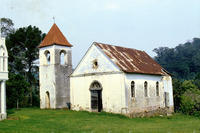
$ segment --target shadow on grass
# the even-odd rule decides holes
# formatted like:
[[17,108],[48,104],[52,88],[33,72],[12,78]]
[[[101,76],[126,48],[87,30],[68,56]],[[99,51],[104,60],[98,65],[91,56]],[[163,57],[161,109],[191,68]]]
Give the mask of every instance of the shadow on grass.
[[10,115],[15,113],[15,110],[13,109],[9,109],[8,111],[7,109],[7,114]]
[[117,114],[106,112],[95,112],[81,111],[77,111],[69,110],[67,111],[74,112],[82,114],[83,113],[89,115],[98,116],[102,117],[100,116],[107,117],[116,117],[122,119],[130,119],[130,118],[126,116],[121,114]]

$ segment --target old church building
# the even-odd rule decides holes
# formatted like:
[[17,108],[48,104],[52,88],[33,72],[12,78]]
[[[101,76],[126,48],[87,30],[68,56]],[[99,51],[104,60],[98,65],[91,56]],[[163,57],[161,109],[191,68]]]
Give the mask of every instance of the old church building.
[[71,76],[70,81],[70,90],[72,109],[76,110],[101,111],[116,113],[121,113],[127,115],[136,116],[151,115],[163,113],[168,113],[173,112],[173,103],[172,84],[172,80],[170,75],[158,64],[147,54],[144,51],[116,46],[99,43],[94,42],[80,62]]
[[72,46],[67,40],[59,29],[56,24],[53,24],[53,25],[48,33],[42,42],[39,46],[39,54],[40,64],[39,68],[40,96],[40,108],[65,108],[67,103],[70,103],[70,91],[69,76],[72,72],[71,48]]
[[1,30],[0,32],[0,120],[5,119],[7,117],[6,108],[6,80],[8,80],[8,56],[7,49],[5,43],[5,38],[2,38],[1,35]]
[[101,112],[101,111],[124,114],[132,117],[137,116],[153,115],[164,114],[173,112],[173,103],[172,80],[170,74],[158,64],[147,54],[143,51],[138,50],[94,42],[90,47],[73,72],[72,71],[72,64],[71,49],[72,45],[67,40],[56,25],[54,24],[43,41],[39,46],[40,50],[40,99],[41,101],[40,108],[63,108],[67,107],[73,110],[81,110]]

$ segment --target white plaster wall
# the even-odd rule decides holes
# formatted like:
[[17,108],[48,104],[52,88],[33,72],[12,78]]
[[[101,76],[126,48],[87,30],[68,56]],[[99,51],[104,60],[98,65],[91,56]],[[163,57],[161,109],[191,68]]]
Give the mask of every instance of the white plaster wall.
[[172,80],[171,76],[164,76],[163,79],[162,79],[165,92],[168,92],[169,94],[169,106],[173,107],[174,106],[173,95],[173,91]]
[[[70,52],[71,50],[71,48],[63,46],[53,45],[51,46],[40,48],[39,53],[40,64],[39,69],[40,88],[40,108],[45,108],[45,99],[46,93],[48,90],[50,97],[50,108],[58,108],[57,105],[58,105],[56,99],[56,95],[57,91],[63,91],[58,89],[56,81],[56,77],[60,76],[61,75],[56,75],[58,70],[55,68],[59,65],[60,61],[60,58],[58,59],[59,58],[55,59],[61,55],[55,55],[60,53],[56,53],[56,51],[58,51],[65,50],[67,54],[69,50]],[[50,53],[50,64],[47,64],[47,61],[45,53],[45,52],[47,49]],[[65,62],[67,63],[69,59],[68,58],[64,58]],[[60,73],[64,75],[66,73]],[[63,94],[64,96],[67,94]],[[65,79],[60,79],[63,80]],[[63,87],[62,89],[64,89]]]
[[70,80],[71,88],[70,86],[71,92],[71,98],[70,100],[72,105],[72,109],[75,110],[84,110],[91,111],[91,99],[90,86],[94,81],[98,81],[102,86],[103,90],[102,91],[102,97],[103,111],[116,113],[120,113],[124,112],[125,104],[124,77],[123,73],[119,73],[117,74],[100,75],[96,75],[77,77],[71,77]]
[[0,107],[1,105],[0,110],[0,120],[6,119],[7,115],[6,110],[6,80],[8,80],[8,54],[5,42],[5,38],[1,38],[1,35],[0,38]]
[[50,107],[52,108],[56,108],[56,97],[55,92],[56,94],[55,89],[55,74],[53,73],[54,69],[54,67],[52,66],[42,66],[44,67],[40,67],[40,76],[39,74],[40,80],[40,106],[41,108],[45,108],[45,100],[46,92],[48,91],[50,95]]
[[[0,80],[8,80],[8,56],[7,49],[5,43],[5,38],[0,38]],[[4,59],[4,63],[3,65],[3,61]],[[4,52],[4,57],[3,55]],[[4,66],[4,71],[3,69]]]
[[[54,68],[55,60],[54,55],[55,53],[54,46],[48,46],[50,47],[46,47],[40,48],[39,53],[40,64],[39,68],[39,72],[40,90],[40,108],[45,108],[45,99],[46,93],[48,90],[50,97],[50,107],[52,108],[56,108],[55,106],[56,102],[55,87],[55,72]],[[50,53],[50,63],[48,66],[45,52],[47,49]]]
[[[70,100],[72,105],[72,109],[75,110],[86,110],[91,111],[91,101],[90,86],[95,80],[99,82],[102,86],[103,88],[102,93],[102,97],[103,111],[116,113],[120,113],[124,111],[125,103],[124,79],[124,75],[116,65],[97,47],[93,44],[88,50],[87,52],[73,73],[70,78]],[[95,59],[98,63],[98,66],[95,70],[92,66]]]
[[[126,105],[129,110],[129,113],[136,112],[141,112],[146,110],[146,111],[150,110],[154,110],[159,107],[164,107],[164,90],[162,80],[162,76],[157,75],[153,75],[135,74],[126,74],[125,86],[126,96]],[[135,83],[135,96],[133,99],[131,96],[131,81],[134,81]],[[147,89],[148,91],[148,97],[145,97],[144,94],[144,82],[147,81],[148,85]],[[156,96],[156,84],[157,80],[159,83],[159,96]]]
[[0,72],[0,80],[8,80],[8,72]]
[[[88,50],[87,52],[76,68],[72,75],[73,77],[73,75],[88,74],[92,73],[111,72],[120,72],[119,68],[97,47],[94,45],[92,45]],[[98,63],[98,69],[94,69],[92,68],[93,62],[96,59]]]

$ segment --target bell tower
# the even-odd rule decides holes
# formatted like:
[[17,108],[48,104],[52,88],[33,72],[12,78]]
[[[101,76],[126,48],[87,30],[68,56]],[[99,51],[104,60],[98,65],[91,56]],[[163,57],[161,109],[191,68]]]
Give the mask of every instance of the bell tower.
[[40,96],[40,107],[41,109],[48,108],[54,108],[52,109],[61,108],[65,108],[67,107],[67,103],[70,103],[70,81],[69,76],[72,72],[72,57],[71,48],[72,46],[67,40],[55,23],[54,23],[50,30],[44,39],[39,46],[39,54],[40,64],[39,68]]

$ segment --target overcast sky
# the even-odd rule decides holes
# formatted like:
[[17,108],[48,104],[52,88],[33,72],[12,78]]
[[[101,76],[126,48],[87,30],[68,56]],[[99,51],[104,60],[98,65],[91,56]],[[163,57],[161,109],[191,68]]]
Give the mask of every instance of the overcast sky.
[[53,23],[53,15],[56,23],[68,40],[73,46],[73,67],[75,67],[78,63],[89,47],[94,41],[138,49],[146,51],[151,56],[156,56],[152,51],[153,49],[161,46],[174,47],[179,44],[190,40],[195,37],[200,37],[200,0],[0,0],[1,9],[0,12],[0,17],[6,17],[12,19],[16,28],[32,25],[39,27],[43,32],[47,33],[52,25]]

